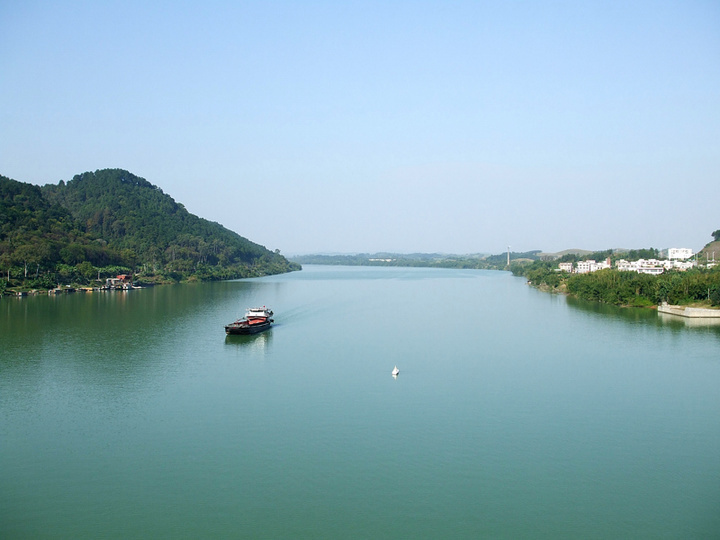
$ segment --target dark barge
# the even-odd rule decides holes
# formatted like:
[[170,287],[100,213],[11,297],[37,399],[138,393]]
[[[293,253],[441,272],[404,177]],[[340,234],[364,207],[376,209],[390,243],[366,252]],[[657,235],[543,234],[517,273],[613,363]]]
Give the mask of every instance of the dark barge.
[[227,335],[243,335],[259,333],[270,328],[274,320],[272,319],[273,311],[263,306],[262,308],[248,308],[244,317],[224,326]]

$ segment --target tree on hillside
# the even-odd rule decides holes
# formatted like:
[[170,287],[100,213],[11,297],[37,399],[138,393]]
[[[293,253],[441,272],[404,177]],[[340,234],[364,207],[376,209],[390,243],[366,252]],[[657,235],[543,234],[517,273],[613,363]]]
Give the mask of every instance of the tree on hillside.
[[718,230],[717,230],[712,233],[711,233],[715,241],[720,241],[720,229]]

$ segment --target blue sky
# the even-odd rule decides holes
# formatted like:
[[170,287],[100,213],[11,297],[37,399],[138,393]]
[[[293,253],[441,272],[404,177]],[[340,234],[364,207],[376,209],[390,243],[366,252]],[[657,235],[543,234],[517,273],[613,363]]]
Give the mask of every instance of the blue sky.
[[88,170],[122,167],[158,186],[193,213],[221,224],[256,242],[287,254],[376,251],[470,253],[578,248],[702,247],[720,225],[720,2],[706,0],[615,2],[439,2],[176,2],[94,1],[38,2],[0,2],[0,174],[35,184],[56,183]]

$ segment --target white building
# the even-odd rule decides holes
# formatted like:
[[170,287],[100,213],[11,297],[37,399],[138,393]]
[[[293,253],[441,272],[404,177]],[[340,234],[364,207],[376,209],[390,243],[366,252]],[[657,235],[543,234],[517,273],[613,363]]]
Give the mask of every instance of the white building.
[[[640,259],[636,261],[628,261],[623,259],[616,261],[616,269],[623,271],[631,271],[654,275],[658,275],[667,270],[677,270],[684,271],[695,266],[695,262],[677,258],[672,260],[644,259]],[[611,268],[611,262],[609,257],[605,261],[597,262],[593,260],[579,261],[574,269],[572,263],[559,263],[558,271],[564,271],[570,273],[574,272],[580,274],[588,273]],[[680,251],[689,251],[692,255],[692,250],[677,250]]]
[[591,265],[591,272],[599,270],[607,269],[611,268],[611,262],[609,257],[604,261],[595,263],[594,265]]
[[664,266],[646,265],[639,265],[636,271],[639,273],[655,275],[658,275],[664,272],[665,269]]
[[576,269],[576,273],[587,273],[594,272],[599,270],[611,268],[610,258],[609,258],[604,261],[598,262],[594,260],[578,261]]
[[691,261],[682,261],[677,260],[673,261],[673,267],[676,269],[683,271],[687,270],[695,266],[695,263]]
[[691,258],[694,254],[691,248],[668,248],[668,259],[672,260],[676,259],[685,260]]
[[616,269],[623,271],[636,271],[634,272],[656,275],[660,274],[665,271],[674,269],[684,271],[694,266],[694,262],[690,261],[672,260],[641,259],[634,261],[620,260],[616,262]]
[[616,269],[623,271],[632,271],[640,273],[653,274],[657,275],[663,272],[665,268],[661,261],[654,259],[644,260],[646,259],[640,259],[636,261],[628,261],[623,259],[616,262]]

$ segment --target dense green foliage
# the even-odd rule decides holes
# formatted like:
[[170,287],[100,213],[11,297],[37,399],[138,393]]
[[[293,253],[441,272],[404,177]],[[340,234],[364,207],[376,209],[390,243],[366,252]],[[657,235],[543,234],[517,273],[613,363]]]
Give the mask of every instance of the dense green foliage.
[[180,204],[145,180],[119,168],[76,175],[71,181],[39,187],[0,176],[0,265],[4,278],[0,287],[48,288],[61,283],[85,284],[118,273],[133,273],[148,281],[229,279],[286,272],[300,268],[282,256],[244,238],[220,225],[192,215]]
[[[4,279],[0,280],[0,292],[8,286],[12,277],[16,277],[16,283],[38,288],[49,288],[73,272],[67,269],[81,262],[87,263],[80,269],[87,271],[88,264],[90,268],[121,264],[122,260],[118,252],[84,231],[68,210],[43,198],[40,187],[18,182],[0,175],[0,267]],[[48,274],[51,269],[59,275],[59,279]]]
[[651,306],[666,302],[670,304],[687,304],[708,301],[712,305],[720,305],[720,267],[710,269],[696,268],[685,272],[669,271],[657,276],[613,269],[609,269],[583,274],[569,274],[557,271],[557,262],[536,261],[530,264],[514,264],[511,269],[514,275],[524,275],[532,285],[568,293],[583,299],[625,306]]
[[[507,254],[489,255],[472,254],[468,255],[455,255],[431,253],[398,254],[394,253],[384,253],[366,254],[350,255],[308,255],[293,257],[293,261],[303,264],[313,264],[359,266],[427,267],[477,269],[503,269],[507,267]],[[536,260],[540,251],[536,250],[531,252],[519,253],[511,252],[510,256],[511,260]]]
[[555,261],[556,263],[567,262],[576,263],[583,260],[589,260],[602,261],[610,258],[612,262],[622,259],[632,260],[645,259],[656,259],[660,258],[660,251],[654,248],[647,248],[643,249],[634,249],[623,251],[610,249],[591,253],[583,255],[575,254],[566,254]]

